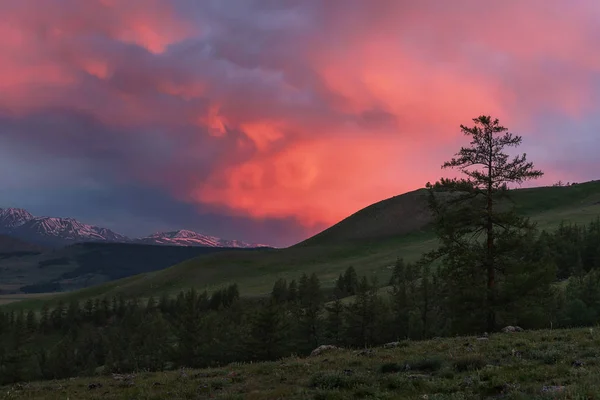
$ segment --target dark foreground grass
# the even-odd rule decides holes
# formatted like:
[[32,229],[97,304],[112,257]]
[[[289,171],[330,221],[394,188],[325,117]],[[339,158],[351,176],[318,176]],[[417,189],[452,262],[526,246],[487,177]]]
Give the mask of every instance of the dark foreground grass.
[[236,364],[217,369],[171,371],[160,373],[140,373],[133,376],[102,376],[56,381],[25,383],[0,388],[0,399],[257,399],[499,399],[600,399],[600,334],[591,329],[569,330],[537,331],[509,334],[495,334],[486,339],[467,337],[402,343],[398,347],[389,349],[381,348],[358,350],[334,350],[316,357],[283,359],[279,361],[251,364]]

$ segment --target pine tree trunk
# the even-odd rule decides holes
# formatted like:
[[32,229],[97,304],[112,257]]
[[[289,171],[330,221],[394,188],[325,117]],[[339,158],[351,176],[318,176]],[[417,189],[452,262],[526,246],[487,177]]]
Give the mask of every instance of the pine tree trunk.
[[486,228],[487,232],[487,258],[486,262],[487,266],[487,327],[488,332],[494,332],[496,323],[495,316],[495,279],[494,256],[493,252],[494,242],[493,219],[492,221],[493,203],[492,192],[493,188],[492,175],[493,153],[492,140],[490,136],[490,147],[488,171],[487,210],[487,224]]

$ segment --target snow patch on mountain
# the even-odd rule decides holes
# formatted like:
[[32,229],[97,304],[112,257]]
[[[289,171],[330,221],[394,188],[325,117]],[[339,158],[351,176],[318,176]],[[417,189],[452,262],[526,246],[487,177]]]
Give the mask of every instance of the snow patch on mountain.
[[35,217],[19,227],[18,231],[28,230],[29,233],[55,237],[70,241],[105,241],[109,242],[124,241],[128,241],[128,238],[105,228],[84,224],[75,219],[71,218],[43,217]]
[[34,242],[54,245],[59,244],[69,244],[79,242],[103,242],[138,243],[158,245],[189,246],[246,248],[269,247],[265,245],[252,244],[236,240],[229,240],[202,234],[189,230],[179,230],[167,232],[159,232],[149,236],[137,239],[132,239],[106,228],[85,224],[73,218],[45,217],[35,217],[26,210],[17,208],[0,208],[0,232],[16,237]]
[[22,225],[35,217],[26,210],[19,208],[0,208],[0,231],[5,230],[5,231]]
[[163,245],[190,246],[217,247],[253,248],[254,247],[266,247],[266,246],[255,244],[251,244],[236,240],[229,240],[202,234],[188,230],[175,230],[177,231],[163,232],[159,232],[149,236],[135,240],[141,243]]

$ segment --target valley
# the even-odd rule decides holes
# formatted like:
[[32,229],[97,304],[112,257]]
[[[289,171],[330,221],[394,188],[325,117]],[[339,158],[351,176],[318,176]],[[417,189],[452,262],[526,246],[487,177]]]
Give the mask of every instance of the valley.
[[[324,287],[333,287],[338,275],[351,265],[361,274],[376,277],[381,282],[386,282],[391,274],[391,270],[398,256],[408,261],[414,261],[437,244],[429,225],[430,221],[426,204],[426,191],[419,190],[388,199],[365,208],[326,230],[294,246],[283,249],[260,248],[244,251],[225,249],[198,254],[189,253],[188,259],[152,270],[143,271],[143,267],[131,267],[131,276],[72,292],[10,304],[11,307],[24,308],[37,307],[49,301],[53,304],[61,300],[67,302],[75,299],[82,301],[90,297],[123,295],[128,298],[158,296],[164,293],[172,295],[189,288],[212,291],[232,283],[238,283],[242,296],[263,296],[271,291],[273,283],[279,278],[290,279],[297,276],[299,272],[316,273]],[[511,191],[511,196],[518,212],[531,218],[542,229],[553,230],[563,222],[577,224],[586,224],[600,216],[600,180],[568,186],[528,188]],[[128,268],[126,258],[115,257],[119,270]],[[85,268],[74,271],[82,271],[77,277],[85,276]],[[133,274],[135,268],[140,268],[138,276]],[[58,272],[65,266],[57,266]]]

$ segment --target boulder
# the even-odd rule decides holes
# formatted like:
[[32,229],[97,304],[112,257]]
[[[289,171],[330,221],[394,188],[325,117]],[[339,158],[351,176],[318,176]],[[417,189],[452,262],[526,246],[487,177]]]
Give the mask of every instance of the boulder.
[[392,348],[401,347],[403,345],[402,342],[400,342],[396,341],[396,342],[385,343],[383,347],[387,349]]
[[565,391],[566,387],[564,386],[543,386],[542,388],[542,392],[545,393],[557,393]]
[[504,333],[509,333],[522,332],[523,330],[521,327],[517,326],[507,326],[502,329],[503,334]]
[[325,353],[333,350],[337,350],[340,349],[336,346],[332,345],[322,345],[312,351],[310,355],[313,356],[318,356]]

